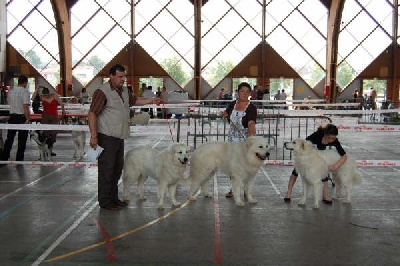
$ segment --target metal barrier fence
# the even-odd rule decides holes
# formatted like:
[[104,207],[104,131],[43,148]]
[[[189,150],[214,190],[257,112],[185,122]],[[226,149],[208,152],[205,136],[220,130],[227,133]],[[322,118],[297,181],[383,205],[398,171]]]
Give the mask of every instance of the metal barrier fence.
[[[259,114],[271,115],[273,116],[286,115],[292,111],[306,111],[298,113],[302,115],[308,113],[315,116],[316,114],[308,111],[313,111],[321,114],[337,115],[343,117],[352,117],[357,118],[359,124],[400,124],[399,110],[394,108],[399,105],[399,103],[389,101],[377,102],[377,106],[373,108],[363,102],[353,102],[335,103],[329,104],[325,103],[320,100],[313,100],[305,101],[301,100],[273,101],[270,100],[264,101],[252,101],[257,107]],[[218,115],[222,113],[231,101],[221,100],[209,100],[205,101],[199,101],[199,105],[193,107],[192,113],[204,115],[207,115],[211,114]]]
[[[266,114],[262,112],[258,114],[256,126],[256,135],[268,138],[269,142],[274,148],[269,159],[280,160],[287,160],[291,159],[291,154],[283,147],[285,142],[298,138],[304,138],[316,130],[320,126],[331,122],[330,117],[320,116],[290,116],[278,114]],[[195,150],[198,145],[211,141],[227,141],[227,136],[230,125],[226,119],[223,119],[221,114],[216,114],[214,111],[207,114],[203,109],[201,113],[187,115],[184,119],[179,119],[177,129],[177,141],[181,136],[185,136],[187,145],[192,146]]]

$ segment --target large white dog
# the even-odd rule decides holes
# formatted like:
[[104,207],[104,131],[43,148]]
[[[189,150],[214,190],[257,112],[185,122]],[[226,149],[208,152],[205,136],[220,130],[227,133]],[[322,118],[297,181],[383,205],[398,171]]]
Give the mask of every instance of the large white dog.
[[159,199],[158,208],[163,210],[164,206],[164,199],[167,188],[173,205],[176,206],[182,204],[176,200],[175,195],[178,182],[182,179],[189,160],[189,150],[186,144],[175,143],[168,148],[160,152],[148,147],[142,147],[130,150],[125,156],[123,175],[122,179],[123,183],[123,198],[126,202],[130,200],[130,187],[135,181],[137,184],[136,192],[139,199],[145,200],[146,198],[143,193],[143,186],[148,177],[149,176],[158,181],[158,195]]
[[212,142],[206,143],[197,148],[193,153],[191,157],[191,161],[190,174],[189,178],[191,185],[188,196],[190,200],[194,200],[196,192],[200,185],[201,194],[206,197],[210,197],[213,195],[208,193],[206,187],[207,181],[219,170],[231,177],[233,193],[236,205],[241,206],[245,206],[241,198],[240,193],[241,187],[243,183],[247,199],[251,203],[258,202],[253,198],[252,189],[257,173],[260,167],[269,155],[270,147],[268,143],[268,139],[262,137],[254,136],[248,138],[244,143]]
[[[306,205],[306,200],[309,192],[312,188],[314,192],[314,200],[313,209],[319,209],[319,202],[322,197],[322,180],[329,175],[328,167],[338,161],[340,157],[336,150],[319,150],[313,147],[313,144],[309,141],[302,139],[297,139],[292,142],[288,142],[284,144],[285,148],[294,152],[294,164],[297,171],[302,179],[303,195],[299,203],[299,207]],[[351,195],[353,184],[361,184],[361,174],[357,171],[355,161],[347,155],[348,157],[345,163],[332,173],[336,182],[336,191],[339,192],[342,185],[347,189],[347,196],[343,203],[351,203]]]

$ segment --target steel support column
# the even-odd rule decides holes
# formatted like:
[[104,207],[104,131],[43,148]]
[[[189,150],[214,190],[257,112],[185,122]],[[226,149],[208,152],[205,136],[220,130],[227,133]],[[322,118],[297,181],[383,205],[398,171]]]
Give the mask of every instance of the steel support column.
[[139,88],[138,83],[134,83],[135,79],[134,64],[134,57],[135,37],[135,5],[133,0],[131,0],[131,24],[129,54],[129,60],[130,64],[129,68],[127,72],[128,72],[127,82],[131,84],[133,88],[135,95],[138,95]]
[[399,84],[398,62],[399,58],[398,53],[399,46],[397,42],[398,34],[398,14],[399,4],[398,0],[394,0],[393,3],[394,7],[393,18],[393,22],[392,45],[392,53],[393,55],[391,65],[392,63],[392,80],[390,85],[390,87],[388,83],[387,92],[387,98],[394,102],[395,102],[396,106],[394,107],[398,108],[399,106],[399,90],[400,82]]
[[335,102],[337,97],[336,84],[337,54],[338,56],[338,40],[340,29],[341,18],[345,0],[338,0],[336,1],[332,1],[331,5],[329,9],[328,21],[327,42],[327,49],[326,72],[326,82],[325,84],[329,86],[329,95],[327,100],[330,102]]
[[72,60],[71,35],[71,29],[69,15],[69,11],[66,5],[66,1],[62,0],[51,0],[51,2],[53,9],[56,23],[56,27],[58,35],[58,39],[60,59],[60,81],[62,89],[62,96],[69,96],[73,92],[67,90],[67,88],[69,81],[72,85]]
[[201,95],[201,14],[202,0],[195,0],[193,1],[194,9],[194,20],[195,26],[194,24],[195,33],[194,40],[195,44],[194,51],[195,49],[194,56],[194,99],[200,99]]

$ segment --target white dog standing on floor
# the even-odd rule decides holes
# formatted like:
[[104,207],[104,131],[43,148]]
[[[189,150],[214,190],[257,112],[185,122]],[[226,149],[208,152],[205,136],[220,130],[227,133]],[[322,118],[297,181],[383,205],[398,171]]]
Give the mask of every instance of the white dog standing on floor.
[[30,137],[35,141],[38,146],[39,152],[39,160],[44,161],[50,161],[51,159],[51,149],[49,144],[51,143],[51,138],[47,136],[44,135],[42,131],[41,131],[35,130],[37,131],[30,131]]
[[[292,142],[286,142],[284,145],[286,149],[293,151],[294,157],[294,165],[302,180],[303,195],[299,203],[299,206],[305,206],[308,194],[312,188],[314,192],[314,200],[313,209],[319,209],[319,202],[322,196],[322,179],[326,178],[329,174],[328,166],[339,160],[340,155],[338,154],[336,150],[319,150],[313,147],[312,143],[304,139],[297,139]],[[353,184],[361,184],[361,176],[357,170],[355,162],[348,156],[347,160],[336,170],[332,173],[336,182],[336,187],[343,185],[347,188],[347,198],[342,203],[351,203],[351,193]]]
[[190,200],[194,200],[196,192],[200,185],[201,194],[206,197],[211,197],[212,195],[207,193],[206,184],[209,179],[219,170],[231,177],[232,186],[235,202],[237,206],[245,206],[241,198],[240,194],[242,183],[249,203],[257,203],[252,194],[252,190],[255,179],[260,167],[270,154],[270,147],[266,138],[255,136],[247,138],[246,142],[239,143],[217,142],[206,143],[197,148],[193,153],[191,157],[191,161],[190,174],[189,178],[191,185],[188,196]]
[[123,185],[123,197],[124,201],[130,201],[130,187],[135,181],[137,184],[136,192],[138,197],[143,200],[147,198],[143,195],[143,186],[148,177],[149,176],[158,181],[158,195],[159,199],[158,208],[163,210],[164,206],[164,199],[167,188],[173,205],[178,207],[181,203],[176,200],[175,195],[177,185],[182,178],[188,162],[189,160],[189,150],[186,144],[177,143],[170,146],[170,147],[160,152],[148,147],[142,147],[133,149],[127,152],[125,159],[122,179]]
[[[72,137],[74,145],[74,154],[73,158],[78,160],[82,159],[85,155],[85,149],[86,135],[85,131],[72,131]],[[73,125],[83,125],[83,122],[82,122],[78,120],[73,122]]]

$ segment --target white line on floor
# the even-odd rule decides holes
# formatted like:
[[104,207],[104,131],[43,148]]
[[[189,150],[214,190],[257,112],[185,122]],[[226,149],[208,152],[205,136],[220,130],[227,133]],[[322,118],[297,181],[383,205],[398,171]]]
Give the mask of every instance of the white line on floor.
[[260,168],[263,173],[267,178],[270,183],[274,189],[277,195],[280,195],[281,194],[279,190],[271,179],[268,174],[265,170],[264,167],[260,167]]

